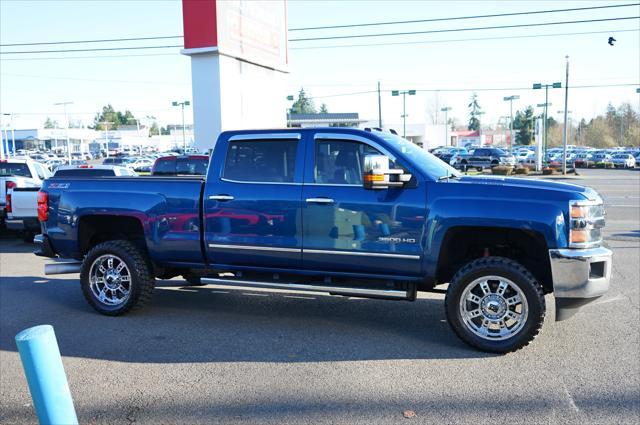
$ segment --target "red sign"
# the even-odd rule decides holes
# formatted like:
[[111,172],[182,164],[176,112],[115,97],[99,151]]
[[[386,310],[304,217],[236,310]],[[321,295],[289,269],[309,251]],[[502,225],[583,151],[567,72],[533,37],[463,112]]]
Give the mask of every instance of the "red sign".
[[217,25],[216,0],[183,0],[184,48],[188,49],[208,47],[217,47]]

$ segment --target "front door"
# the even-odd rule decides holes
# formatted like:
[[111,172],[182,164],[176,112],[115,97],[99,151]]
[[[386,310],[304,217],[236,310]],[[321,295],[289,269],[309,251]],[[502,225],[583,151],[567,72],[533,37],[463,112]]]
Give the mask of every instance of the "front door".
[[408,187],[377,190],[368,190],[363,188],[362,171],[365,154],[387,154],[374,142],[355,135],[336,135],[317,133],[314,140],[308,140],[305,179],[302,193],[303,209],[303,264],[306,269],[374,274],[416,276],[421,273],[422,244],[425,226],[426,194],[425,186],[415,175]]
[[204,197],[205,244],[209,263],[215,265],[231,265],[264,268],[299,268],[301,264],[302,235],[301,198],[304,151],[299,147],[300,137],[299,133],[253,134],[234,135],[228,140],[218,141],[223,145],[215,149],[221,153],[212,159],[212,168],[217,162],[222,164],[220,174],[210,173],[207,180]]

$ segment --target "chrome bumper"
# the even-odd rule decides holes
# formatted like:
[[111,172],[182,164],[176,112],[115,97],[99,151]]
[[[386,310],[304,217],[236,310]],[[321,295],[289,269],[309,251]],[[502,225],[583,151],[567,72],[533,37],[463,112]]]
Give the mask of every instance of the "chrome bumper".
[[565,320],[572,316],[581,306],[590,302],[606,293],[609,288],[612,264],[612,251],[603,247],[586,249],[554,249],[549,251],[552,276],[556,301],[556,320]]

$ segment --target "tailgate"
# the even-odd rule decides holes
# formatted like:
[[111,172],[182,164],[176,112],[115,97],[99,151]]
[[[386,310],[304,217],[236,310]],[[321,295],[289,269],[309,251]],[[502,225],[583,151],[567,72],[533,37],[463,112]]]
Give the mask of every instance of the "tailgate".
[[11,197],[12,217],[17,218],[37,217],[37,194],[40,189],[38,188],[14,188],[10,190]]

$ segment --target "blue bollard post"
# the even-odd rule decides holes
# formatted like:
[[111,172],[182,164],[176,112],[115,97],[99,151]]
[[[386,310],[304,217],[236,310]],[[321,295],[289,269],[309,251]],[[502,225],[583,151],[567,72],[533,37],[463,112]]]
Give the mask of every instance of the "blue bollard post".
[[38,419],[41,424],[53,424],[76,425],[78,422],[54,331],[52,325],[41,325],[26,329],[16,335],[15,339],[23,366]]

